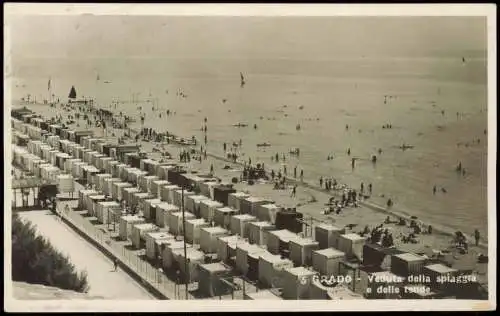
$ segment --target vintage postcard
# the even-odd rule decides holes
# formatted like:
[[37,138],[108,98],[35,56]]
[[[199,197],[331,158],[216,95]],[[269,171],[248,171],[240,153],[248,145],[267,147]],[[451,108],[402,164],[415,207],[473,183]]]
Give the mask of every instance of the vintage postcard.
[[10,4],[4,5],[4,127],[5,177],[4,309],[8,311],[263,311],[496,310],[496,11],[495,5],[451,4],[414,5],[156,4]]

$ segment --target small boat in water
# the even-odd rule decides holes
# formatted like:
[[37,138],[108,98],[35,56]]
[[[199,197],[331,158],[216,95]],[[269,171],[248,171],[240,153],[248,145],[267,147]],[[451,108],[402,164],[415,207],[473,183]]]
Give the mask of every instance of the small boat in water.
[[300,154],[300,149],[296,147],[292,148],[289,151],[290,154],[293,155],[299,156]]
[[411,145],[404,144],[398,147],[403,150],[403,151],[409,149],[413,149],[414,147],[415,146]]
[[257,144],[257,147],[270,147],[271,145],[270,143],[264,142],[265,143],[261,143]]

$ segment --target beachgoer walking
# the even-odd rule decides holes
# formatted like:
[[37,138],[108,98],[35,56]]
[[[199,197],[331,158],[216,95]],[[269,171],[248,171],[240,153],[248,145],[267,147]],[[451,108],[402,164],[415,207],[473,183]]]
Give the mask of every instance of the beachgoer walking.
[[475,245],[478,246],[479,244],[480,237],[480,233],[478,229],[475,229],[474,235],[475,241]]
[[114,271],[115,272],[116,272],[118,268],[118,261],[116,257],[114,259],[113,257]]
[[296,197],[296,191],[297,185],[294,185],[292,189],[291,197]]

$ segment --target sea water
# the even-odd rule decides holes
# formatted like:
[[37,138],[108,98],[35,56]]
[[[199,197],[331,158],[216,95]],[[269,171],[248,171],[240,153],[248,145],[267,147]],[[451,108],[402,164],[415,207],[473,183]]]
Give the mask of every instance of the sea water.
[[[288,176],[292,174],[294,166],[303,171],[305,180],[318,183],[319,176],[333,177],[358,189],[361,182],[373,184],[373,195],[392,199],[397,209],[423,220],[471,233],[478,228],[487,235],[487,136],[483,133],[487,126],[487,101],[486,60],[471,58],[464,64],[460,58],[360,58],[305,61],[297,60],[239,60],[155,59],[46,59],[12,60],[12,96],[16,99],[30,95],[40,101],[52,94],[65,100],[73,84],[79,97],[95,97],[102,107],[136,116],[142,111],[145,115],[147,126],[204,141],[201,129],[207,117],[207,151],[222,154],[222,144],[243,141],[242,152],[254,162],[269,163],[274,153],[287,153],[293,147],[300,148],[300,158],[287,157]],[[466,176],[458,175],[454,169],[460,161],[466,170]],[[404,144],[414,145],[413,149],[402,151],[398,146]],[[240,71],[245,75],[246,85],[240,87]],[[272,147],[258,148],[257,143],[269,142]],[[358,157],[355,169],[351,168],[351,157]],[[233,127],[238,122],[249,124],[244,128]],[[377,164],[370,163],[371,155],[377,155]],[[176,113],[167,118],[166,109]],[[51,76],[51,92],[46,86]],[[434,196],[432,191],[434,185],[439,189]],[[391,130],[381,127],[391,123]],[[177,96],[180,91],[188,97]],[[119,101],[115,109],[113,101]],[[333,160],[325,159],[332,154]],[[161,110],[152,111],[153,106]],[[350,147],[351,156],[346,153]]]

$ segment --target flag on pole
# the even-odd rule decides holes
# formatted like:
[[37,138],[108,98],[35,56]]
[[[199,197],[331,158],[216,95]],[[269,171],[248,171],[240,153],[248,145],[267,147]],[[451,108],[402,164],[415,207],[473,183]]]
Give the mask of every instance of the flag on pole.
[[48,85],[48,91],[50,91],[51,87],[51,79],[49,76]]

